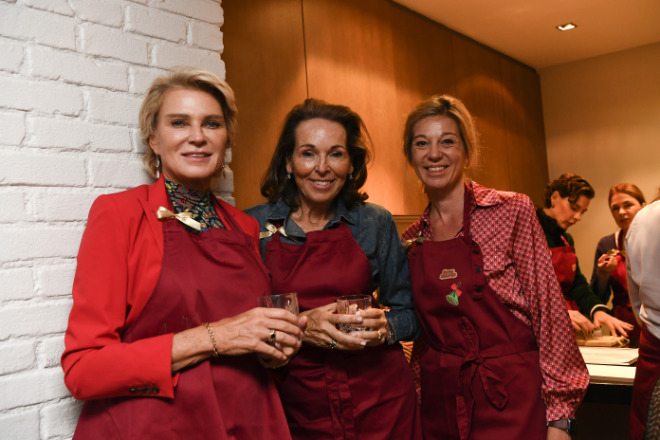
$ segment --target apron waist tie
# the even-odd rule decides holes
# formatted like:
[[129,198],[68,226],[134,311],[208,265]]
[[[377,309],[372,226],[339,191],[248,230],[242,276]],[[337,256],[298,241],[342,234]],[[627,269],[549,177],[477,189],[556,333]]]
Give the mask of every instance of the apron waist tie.
[[500,377],[484,362],[490,358],[496,358],[538,350],[536,343],[532,341],[516,342],[494,346],[481,351],[471,351],[467,353],[456,353],[447,351],[443,353],[461,357],[462,361],[459,374],[459,388],[456,398],[456,409],[458,428],[461,440],[467,440],[471,427],[471,418],[474,405],[474,397],[472,391],[472,380],[477,372],[485,393],[490,404],[498,410],[504,409],[508,402],[508,393],[504,386]]

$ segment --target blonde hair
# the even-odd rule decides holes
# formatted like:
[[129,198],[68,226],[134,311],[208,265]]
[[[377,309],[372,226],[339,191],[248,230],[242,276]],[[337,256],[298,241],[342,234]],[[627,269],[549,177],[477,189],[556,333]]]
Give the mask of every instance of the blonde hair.
[[236,119],[237,113],[234,92],[226,82],[211,72],[203,69],[189,66],[179,66],[171,69],[164,75],[154,80],[146,94],[139,112],[140,136],[146,150],[143,156],[143,161],[147,170],[152,176],[156,177],[156,155],[150,147],[149,142],[150,137],[155,133],[157,127],[158,115],[163,103],[165,92],[175,88],[184,88],[204,91],[214,96],[221,106],[227,130],[227,148],[231,147],[236,135],[237,125]]
[[460,135],[468,160],[468,169],[473,169],[478,165],[481,147],[479,140],[479,136],[474,119],[461,100],[449,95],[435,95],[420,103],[408,116],[404,128],[403,139],[404,143],[403,148],[404,154],[409,163],[412,163],[412,149],[413,131],[416,124],[423,119],[427,117],[438,116],[446,116],[452,118],[458,126]]

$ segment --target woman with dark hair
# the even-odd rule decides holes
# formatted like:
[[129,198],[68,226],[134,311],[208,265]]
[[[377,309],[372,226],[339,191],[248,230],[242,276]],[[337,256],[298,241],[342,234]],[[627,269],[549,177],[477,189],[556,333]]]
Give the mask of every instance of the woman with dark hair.
[[424,342],[416,341],[411,362],[414,369],[420,371],[422,425],[425,440],[470,439],[568,439],[573,431],[575,411],[588,386],[588,372],[577,347],[541,229],[535,217],[532,201],[525,195],[486,188],[468,179],[466,173],[478,163],[479,143],[474,120],[462,102],[453,96],[434,96],[418,105],[408,116],[404,131],[404,153],[424,186],[430,203],[420,218],[404,232],[403,237],[409,245],[409,263],[415,306],[424,330]]
[[80,247],[62,364],[65,384],[76,399],[85,401],[75,433],[74,439],[286,439],[291,437],[269,368],[282,366],[299,350],[305,320],[284,309],[256,308],[257,297],[270,294],[270,280],[257,251],[257,221],[214,196],[210,190],[211,180],[223,172],[226,149],[235,137],[236,109],[233,92],[226,82],[210,72],[195,68],[175,68],[153,81],[139,112],[141,135],[145,150],[144,163],[157,182],[98,198],[92,206]]
[[592,290],[580,269],[575,251],[573,237],[565,231],[581,220],[595,194],[593,187],[584,179],[577,175],[566,173],[546,185],[544,207],[537,209],[537,215],[543,229],[552,257],[553,266],[564,296],[571,320],[574,329],[590,334],[601,325],[606,325],[612,334],[628,336],[627,331],[633,329],[631,325],[612,316],[609,309]]
[[[360,190],[366,179],[370,140],[361,118],[346,106],[329,104],[315,99],[308,99],[288,113],[271,162],[262,184],[262,194],[270,201],[246,211],[258,219],[261,229],[260,251],[272,275],[274,293],[297,292],[302,315],[308,318],[301,350],[290,364],[288,375],[278,386],[293,438],[298,439],[331,439],[342,438],[365,439],[420,439],[421,435],[414,384],[399,341],[418,338],[420,330],[412,302],[405,250],[400,242],[392,215],[382,207],[365,202],[367,195]],[[353,294],[371,295],[377,288],[380,305],[351,315],[336,314],[336,301],[339,296]],[[358,324],[365,330],[348,333],[338,330],[337,325]]]
[[608,200],[610,211],[619,229],[614,233],[604,237],[599,241],[595,255],[594,265],[591,280],[591,287],[604,303],[608,302],[612,295],[613,311],[617,318],[630,324],[634,327],[629,333],[631,344],[635,346],[639,343],[640,327],[635,318],[632,308],[628,292],[626,265],[625,237],[632,221],[639,210],[646,205],[644,195],[638,187],[630,183],[621,183],[610,188]]

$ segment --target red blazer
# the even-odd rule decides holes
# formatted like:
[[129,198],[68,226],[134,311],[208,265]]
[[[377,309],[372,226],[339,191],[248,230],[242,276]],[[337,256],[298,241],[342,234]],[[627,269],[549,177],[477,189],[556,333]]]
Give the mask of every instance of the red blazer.
[[[140,314],[151,295],[159,278],[163,254],[163,238],[162,223],[157,219],[156,212],[159,206],[169,206],[163,178],[151,185],[145,185],[123,192],[98,197],[92,205],[78,255],[76,273],[73,286],[73,304],[65,337],[65,350],[61,360],[66,386],[76,399],[87,400],[141,394],[128,392],[130,388],[156,387],[161,391],[147,395],[171,398],[179,376],[171,372],[172,333],[127,343],[121,341],[122,333]],[[258,255],[258,239],[259,227],[256,220],[221,200],[222,205],[247,234],[255,238],[255,251]]]

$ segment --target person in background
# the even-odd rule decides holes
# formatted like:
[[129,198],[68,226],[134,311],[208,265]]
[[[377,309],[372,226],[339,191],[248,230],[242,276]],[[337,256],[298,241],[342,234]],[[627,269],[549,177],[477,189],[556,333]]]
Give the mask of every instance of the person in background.
[[468,179],[466,173],[477,164],[480,146],[473,118],[460,100],[447,95],[434,96],[418,105],[408,116],[404,131],[404,154],[423,184],[430,203],[422,215],[401,237],[409,244],[409,266],[415,306],[425,332],[425,344],[415,341],[411,366],[420,370],[422,426],[425,440],[482,438],[503,439],[568,439],[573,431],[575,411],[585,393],[589,377],[575,340],[540,225],[535,217],[532,201],[525,195],[486,188]]
[[641,329],[637,323],[631,305],[627,288],[625,238],[630,225],[638,211],[646,204],[642,191],[636,186],[630,183],[621,183],[610,188],[608,202],[611,213],[619,229],[613,234],[604,237],[599,241],[595,255],[594,265],[590,283],[593,290],[600,298],[602,302],[608,303],[612,294],[612,299],[614,316],[623,321],[633,325],[633,329],[628,332],[632,345],[637,346]]
[[565,299],[573,327],[577,331],[581,331],[588,335],[592,334],[594,330],[602,325],[606,325],[614,336],[621,335],[628,336],[627,332],[633,328],[630,324],[619,320],[611,315],[609,309],[591,289],[580,269],[575,251],[573,237],[565,231],[581,220],[595,194],[594,190],[586,180],[577,175],[566,173],[546,185],[544,207],[537,209],[537,215],[544,232],[551,255],[555,272]]
[[[293,439],[421,439],[421,429],[413,378],[398,340],[416,339],[421,332],[412,301],[405,250],[399,240],[392,215],[382,207],[365,202],[367,196],[361,189],[366,180],[370,140],[361,117],[346,106],[329,104],[318,99],[307,99],[289,112],[261,188],[262,194],[270,201],[245,211],[258,220],[261,228],[260,252],[272,275],[273,290],[277,293],[297,292],[302,315],[308,318],[301,350],[290,363],[288,375],[278,387]],[[374,307],[355,315],[336,314],[336,298],[343,295],[370,294],[378,288],[378,301],[389,310]],[[345,333],[336,328],[340,325],[360,323],[367,330]]]
[[268,368],[284,365],[298,350],[305,320],[283,309],[255,308],[258,296],[271,294],[269,275],[259,258],[257,243],[258,225],[254,219],[215,197],[210,190],[211,180],[223,171],[226,149],[235,140],[236,108],[232,89],[212,72],[182,66],[153,81],[139,112],[141,139],[147,149],[143,159],[149,172],[158,178],[154,184],[100,197],[93,203],[80,247],[62,364],[65,384],[76,399],[86,400],[73,438],[78,439],[179,438],[192,439],[290,439],[284,413]]
[[656,439],[660,438],[660,272],[659,268],[660,256],[660,191],[652,203],[639,211],[630,225],[625,239],[627,254],[626,258],[628,289],[635,316],[643,323],[639,345],[639,353],[633,385],[629,431],[629,440]]

